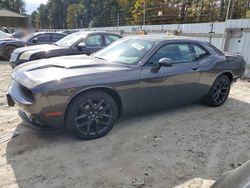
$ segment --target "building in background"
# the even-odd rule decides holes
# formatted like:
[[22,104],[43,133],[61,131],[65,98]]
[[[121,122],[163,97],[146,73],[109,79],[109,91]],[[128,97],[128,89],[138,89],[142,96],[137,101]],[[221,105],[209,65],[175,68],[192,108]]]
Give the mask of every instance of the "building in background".
[[23,28],[28,27],[28,22],[29,24],[28,17],[17,13],[6,9],[0,9],[0,27],[8,27]]

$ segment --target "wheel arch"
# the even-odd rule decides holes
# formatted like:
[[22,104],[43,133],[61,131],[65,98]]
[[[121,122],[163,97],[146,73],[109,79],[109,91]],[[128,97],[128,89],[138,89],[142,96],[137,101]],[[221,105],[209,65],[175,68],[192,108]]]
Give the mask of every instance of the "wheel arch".
[[14,44],[5,44],[7,45],[3,48],[5,49],[7,47],[13,47],[18,48],[18,46]]
[[65,112],[65,115],[64,119],[65,119],[67,112],[68,109],[73,100],[79,96],[87,92],[96,91],[101,91],[106,93],[112,97],[117,105],[118,109],[118,118],[120,118],[122,113],[122,103],[121,98],[117,91],[116,92],[113,88],[104,86],[96,86],[98,87],[93,87],[84,89],[79,91],[72,97],[68,100]]
[[218,74],[216,77],[217,78],[222,75],[226,75],[230,80],[231,84],[233,82],[234,76],[233,72],[229,70],[225,70],[227,71],[224,71]]

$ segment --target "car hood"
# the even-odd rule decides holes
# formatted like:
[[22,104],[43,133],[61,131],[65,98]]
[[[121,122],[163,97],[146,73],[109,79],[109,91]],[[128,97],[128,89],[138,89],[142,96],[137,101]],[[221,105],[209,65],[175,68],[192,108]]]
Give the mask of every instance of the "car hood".
[[7,38],[5,39],[0,39],[0,43],[3,42],[8,42],[11,41],[9,42],[16,41],[22,41],[20,39],[14,38]]
[[37,45],[22,47],[15,50],[14,53],[19,54],[30,51],[41,51],[55,49],[61,48],[55,45],[45,44],[42,45]]
[[39,60],[30,62],[17,67],[13,72],[12,77],[18,82],[27,88],[31,88],[36,86],[40,86],[49,82],[56,81],[63,82],[63,80],[67,80],[73,78],[75,82],[78,80],[74,78],[82,77],[78,79],[83,79],[83,76],[89,80],[93,74],[95,75],[95,79],[97,79],[96,75],[98,74],[100,80],[104,77],[110,77],[111,72],[128,70],[132,68],[132,66],[128,66],[116,63],[110,63],[110,62],[94,58],[89,56],[83,55],[77,55],[75,56],[65,56],[46,59]]

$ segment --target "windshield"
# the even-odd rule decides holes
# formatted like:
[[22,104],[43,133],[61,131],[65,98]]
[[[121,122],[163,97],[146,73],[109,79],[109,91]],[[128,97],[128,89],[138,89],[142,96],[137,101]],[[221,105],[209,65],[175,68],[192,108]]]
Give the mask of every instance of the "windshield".
[[149,51],[156,43],[156,42],[144,39],[129,38],[125,38],[117,41],[112,44],[106,48],[94,54],[93,57],[99,58],[100,59],[104,59],[109,61],[114,62],[125,64],[137,64]]
[[55,45],[63,47],[67,47],[68,48],[72,46],[74,44],[79,40],[82,38],[85,38],[87,34],[85,33],[74,33],[72,34],[67,36],[56,42]]

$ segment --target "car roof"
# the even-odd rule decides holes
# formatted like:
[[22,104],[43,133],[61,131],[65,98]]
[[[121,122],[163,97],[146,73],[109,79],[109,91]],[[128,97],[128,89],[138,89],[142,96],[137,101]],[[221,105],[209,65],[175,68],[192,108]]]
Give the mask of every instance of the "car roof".
[[119,34],[105,31],[79,31],[74,33],[80,33],[88,35],[89,34],[111,34],[115,35],[120,36]]
[[46,33],[51,34],[59,34],[67,36],[66,35],[66,34],[58,32],[36,32],[32,35],[44,34],[48,34]]
[[172,35],[164,35],[160,34],[162,35],[132,35],[125,37],[128,38],[140,38],[148,40],[150,40],[158,42],[171,41],[169,40],[173,41],[177,41],[190,42],[190,41],[195,42],[204,42],[204,41],[197,39],[195,39],[191,37],[178,36]]

